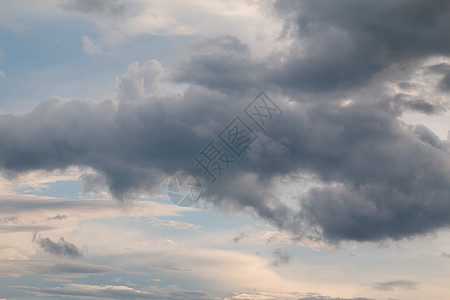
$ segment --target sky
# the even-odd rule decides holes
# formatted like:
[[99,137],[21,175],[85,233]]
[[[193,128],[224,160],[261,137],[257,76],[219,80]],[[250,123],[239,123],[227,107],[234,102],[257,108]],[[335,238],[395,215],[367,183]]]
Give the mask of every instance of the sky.
[[140,0],[0,0],[0,299],[300,299],[305,300],[448,299],[450,270],[450,101],[450,1],[438,0],[357,1],[291,0],[153,1]]

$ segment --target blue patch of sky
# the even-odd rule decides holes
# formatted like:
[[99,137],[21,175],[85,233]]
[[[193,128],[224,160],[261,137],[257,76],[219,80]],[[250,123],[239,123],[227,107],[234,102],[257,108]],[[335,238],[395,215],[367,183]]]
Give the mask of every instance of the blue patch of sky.
[[98,36],[95,25],[82,18],[59,19],[46,20],[31,20],[24,22],[26,27],[23,31],[15,32],[0,26],[0,48],[4,53],[4,57],[0,61],[0,68],[6,75],[6,79],[0,82],[0,109],[6,112],[15,113],[23,113],[29,111],[41,101],[53,96],[79,98],[90,98],[101,99],[107,90],[114,87],[116,77],[125,73],[129,64],[136,61],[142,64],[149,59],[159,60],[164,66],[168,66],[180,52],[184,44],[194,39],[196,36],[161,36],[143,35],[129,40],[114,48],[105,49],[104,53],[99,55],[87,54],[83,52],[82,36],[86,35],[95,40]]
[[21,193],[42,196],[54,197],[68,199],[75,199],[79,197],[79,195],[83,190],[83,185],[81,181],[59,181],[47,184],[38,191],[30,190],[26,187],[20,191]]

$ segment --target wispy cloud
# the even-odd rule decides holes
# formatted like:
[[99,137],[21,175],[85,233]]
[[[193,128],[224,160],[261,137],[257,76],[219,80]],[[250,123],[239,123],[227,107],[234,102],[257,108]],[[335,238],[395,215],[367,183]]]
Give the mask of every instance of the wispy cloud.
[[[11,1],[0,9],[0,36],[6,41],[0,50],[0,83],[4,109],[14,101],[14,113],[0,112],[0,272],[7,282],[15,282],[18,294],[28,293],[30,297],[198,299],[214,299],[217,294],[226,299],[364,299],[355,297],[387,295],[401,299],[443,298],[448,270],[437,267],[427,257],[449,258],[447,241],[434,233],[450,226],[450,141],[442,138],[448,131],[450,76],[450,2],[421,0],[377,1],[338,0],[206,1],[55,0],[51,1]],[[200,178],[203,196],[194,209],[171,205],[161,191],[166,181],[181,170]],[[222,135],[227,125],[238,116],[257,137],[243,153],[229,152]],[[218,171],[217,164],[206,168],[193,162],[193,157],[214,140],[224,155],[229,153],[233,163],[212,182],[208,180],[207,171]],[[242,111],[262,89],[273,100],[283,117],[273,118],[268,106],[256,106],[253,115]],[[363,288],[357,270],[371,268],[373,277]],[[270,118],[270,124],[260,127],[254,121],[253,117]],[[431,248],[422,237],[433,236],[436,246]],[[385,242],[409,247],[376,247]],[[2,287],[0,293],[14,294],[14,290]],[[32,84],[46,91],[33,94]],[[102,95],[101,81],[110,88]],[[88,86],[99,88],[93,96]],[[159,285],[146,288],[145,282]]]
[[200,225],[197,225],[189,223],[184,222],[180,222],[173,220],[152,220],[151,223],[156,226],[163,226],[180,229],[197,229],[201,227]]
[[23,286],[15,286],[14,288],[40,296],[80,297],[84,298],[105,299],[105,298],[112,299],[219,299],[206,292],[197,290],[189,290],[181,289],[176,286],[169,286],[162,288],[154,286],[151,286],[144,290],[140,290],[125,286],[121,286],[117,285],[113,286],[109,285],[98,286],[94,285],[74,284],[68,284],[62,287],[50,288]]

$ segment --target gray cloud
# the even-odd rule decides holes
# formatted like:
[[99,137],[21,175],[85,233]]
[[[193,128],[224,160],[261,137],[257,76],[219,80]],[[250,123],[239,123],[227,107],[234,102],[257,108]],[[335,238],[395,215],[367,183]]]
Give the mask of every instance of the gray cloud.
[[71,12],[76,12],[88,14],[92,14],[112,16],[120,16],[125,14],[129,10],[130,6],[129,1],[119,0],[65,0],[60,3],[60,7],[65,10]]
[[48,238],[43,238],[37,237],[35,240],[44,251],[50,254],[58,256],[66,256],[72,258],[79,258],[83,256],[83,253],[79,250],[77,246],[67,241],[62,237],[56,242],[55,242]]
[[419,112],[430,115],[435,114],[446,111],[446,107],[440,104],[427,102],[426,100],[414,98],[410,96],[403,94],[398,94],[388,100],[388,104],[394,112],[400,114],[407,111],[412,111]]
[[6,260],[0,261],[0,274],[8,276],[13,276],[36,275],[61,277],[70,278],[80,277],[118,272],[118,273],[123,272],[122,270],[108,266],[100,265],[96,265],[74,261],[59,261],[58,259],[46,260],[33,260],[30,259],[26,260]]
[[443,91],[448,92],[450,91],[450,72],[444,76],[439,84],[439,88]]
[[49,226],[35,225],[23,225],[21,224],[21,220],[15,216],[9,216],[0,221],[0,232],[26,232],[43,231],[52,229],[53,228]]
[[429,67],[429,70],[434,73],[442,74],[443,76],[438,86],[441,90],[445,92],[449,92],[450,90],[450,65],[445,63],[441,63],[441,64],[434,65]]
[[240,233],[239,235],[232,239],[235,243],[237,243],[246,237],[246,234],[244,233]]
[[[174,285],[163,287],[151,286],[144,289],[138,289],[127,286],[106,286],[102,286],[79,284],[66,284],[65,286],[52,288],[23,286],[14,286],[14,288],[39,296],[50,296],[71,297],[95,299],[176,299],[224,299],[221,297],[213,296],[207,292],[199,290],[190,290],[182,289]],[[371,300],[368,298],[347,298],[323,296],[316,293],[309,293],[297,299],[302,300]],[[285,299],[276,294],[271,295],[270,293],[264,291],[264,295],[268,295],[278,299]],[[248,297],[250,295],[244,294]]]
[[391,280],[393,281],[378,282],[371,285],[375,289],[383,291],[391,291],[395,289],[405,289],[412,290],[417,288],[418,287],[418,283],[414,281],[408,280]]
[[278,248],[273,253],[274,260],[273,263],[274,266],[280,266],[285,265],[290,263],[292,259],[291,255],[285,250]]
[[56,215],[56,216],[48,218],[48,220],[63,220],[67,219],[67,216],[65,215]]
[[[264,132],[259,133],[261,139],[273,142],[279,150],[254,144],[246,153],[218,183],[209,185],[204,196],[219,207],[252,210],[260,217],[301,237],[311,228],[317,228],[326,239],[335,241],[344,239],[373,240],[389,237],[396,238],[425,233],[449,224],[448,215],[450,207],[446,200],[449,194],[450,171],[448,155],[438,138],[422,127],[416,127],[415,132],[403,128],[392,112],[382,105],[356,101],[348,107],[327,103],[292,106]],[[99,172],[117,199],[128,199],[143,191],[155,191],[166,176],[182,169],[197,174],[201,172],[193,163],[192,156],[199,152],[246,104],[242,99],[197,87],[190,87],[184,96],[168,95],[152,96],[142,101],[98,102],[75,99],[71,100],[55,98],[43,102],[31,112],[22,116],[0,115],[1,137],[5,146],[0,149],[0,157],[7,173],[21,172],[33,169],[45,169],[64,168],[71,165],[91,166]],[[333,183],[329,186],[313,189],[299,201],[303,210],[298,214],[281,202],[274,191],[274,176],[291,173],[302,172],[315,174],[324,184]],[[156,67],[147,63],[144,68]],[[133,80],[140,81],[139,74]]]
[[17,225],[13,226],[0,226],[0,232],[27,232],[40,231],[44,231],[53,229],[52,227],[48,226],[42,226],[36,225],[30,226]]
[[431,130],[422,125],[417,125],[414,127],[413,134],[414,134],[423,142],[428,144],[436,148],[445,150],[445,147],[438,136],[434,134]]

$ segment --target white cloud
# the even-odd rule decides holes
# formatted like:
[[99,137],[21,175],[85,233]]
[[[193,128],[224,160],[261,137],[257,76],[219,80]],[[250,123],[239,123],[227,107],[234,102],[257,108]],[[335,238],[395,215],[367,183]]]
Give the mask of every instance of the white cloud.
[[[110,10],[102,6],[104,13],[99,12],[95,14],[84,10],[77,10],[97,24],[100,37],[95,44],[89,37],[83,36],[83,43],[87,53],[97,53],[103,46],[114,47],[130,39],[143,35],[175,36],[190,35],[214,36],[221,35],[233,35],[249,44],[255,55],[267,55],[274,49],[284,49],[286,42],[279,39],[282,29],[282,21],[276,18],[265,10],[265,1],[203,1],[199,0],[189,1],[141,1],[131,2],[133,6],[127,7],[127,13],[119,15],[109,14]],[[116,5],[112,1],[110,5]]]
[[82,37],[83,51],[88,54],[99,54],[103,53],[102,49],[91,40],[88,36],[85,35],[83,36]]

